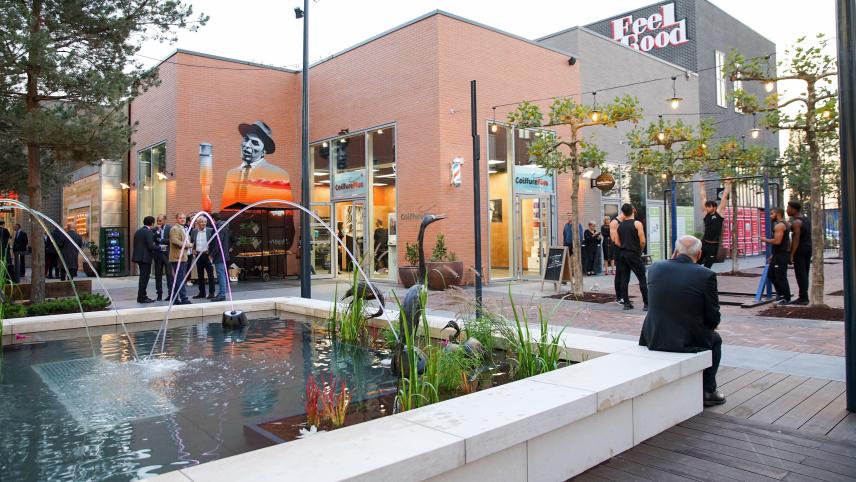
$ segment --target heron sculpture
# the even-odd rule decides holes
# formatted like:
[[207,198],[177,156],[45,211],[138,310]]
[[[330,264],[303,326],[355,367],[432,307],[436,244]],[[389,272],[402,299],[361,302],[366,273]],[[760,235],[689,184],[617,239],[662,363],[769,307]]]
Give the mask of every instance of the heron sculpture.
[[[427,214],[422,219],[418,233],[417,244],[419,262],[417,283],[412,286],[406,291],[399,316],[399,342],[392,359],[392,370],[398,374],[408,371],[406,365],[409,357],[402,355],[406,352],[404,330],[413,335],[417,333],[419,325],[423,312],[423,306],[420,298],[425,286],[427,271],[424,250],[424,236],[427,226],[435,222],[446,218],[447,216],[442,214],[438,215]],[[419,357],[419,372],[423,370],[424,364],[423,355],[417,353]]]
[[380,290],[368,280],[362,280],[357,283],[355,291],[353,286],[348,289],[340,301],[343,301],[350,297],[352,298],[349,304],[349,308],[356,298],[361,298],[365,300],[376,300],[379,304],[378,311],[366,317],[366,320],[379,317],[384,313],[385,300]]

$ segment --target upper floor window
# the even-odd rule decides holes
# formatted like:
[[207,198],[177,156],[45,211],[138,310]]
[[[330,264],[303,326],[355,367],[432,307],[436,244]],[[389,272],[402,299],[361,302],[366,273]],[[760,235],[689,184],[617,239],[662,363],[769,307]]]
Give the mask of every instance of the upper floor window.
[[715,51],[715,62],[716,84],[717,105],[724,108],[727,108],[727,87],[725,75],[723,71],[723,68],[725,64],[725,54],[720,51]]

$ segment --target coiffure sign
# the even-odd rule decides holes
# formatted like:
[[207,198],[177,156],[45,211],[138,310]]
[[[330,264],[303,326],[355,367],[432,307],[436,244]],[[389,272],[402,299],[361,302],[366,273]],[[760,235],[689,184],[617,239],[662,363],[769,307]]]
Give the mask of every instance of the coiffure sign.
[[359,170],[349,171],[336,174],[333,186],[333,196],[336,198],[344,198],[364,196],[366,192],[366,172],[364,168]]
[[513,177],[514,189],[517,194],[551,194],[553,191],[553,178],[545,169],[535,166],[514,166]]
[[670,3],[659,6],[658,11],[646,17],[636,17],[629,15],[609,21],[613,39],[629,47],[645,52],[688,43],[686,19],[676,20],[675,13],[675,3]]

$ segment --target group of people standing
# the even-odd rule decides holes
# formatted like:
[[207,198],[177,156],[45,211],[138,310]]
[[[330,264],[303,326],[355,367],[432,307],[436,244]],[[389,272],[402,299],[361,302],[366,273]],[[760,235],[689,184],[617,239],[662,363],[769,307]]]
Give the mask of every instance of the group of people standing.
[[[166,225],[166,215],[160,215],[156,218],[150,216],[144,217],[143,226],[135,232],[133,240],[134,251],[132,260],[138,265],[139,277],[137,303],[149,303],[163,300],[165,295],[176,304],[190,304],[186,288],[189,267],[195,260],[199,293],[192,298],[224,301],[229,280],[227,270],[231,245],[229,229],[218,213],[213,213],[214,225],[209,227],[207,217],[198,217],[191,228],[185,213],[176,213],[175,224]],[[147,296],[147,288],[152,272],[153,264],[157,299],[153,300]],[[215,294],[215,270],[218,287]],[[162,284],[166,277],[166,289]]]
[[[85,244],[83,239],[71,224],[67,224],[64,230],[56,227],[50,232],[50,236],[44,234],[45,278],[50,279],[71,280],[77,277],[80,250]],[[26,275],[26,257],[30,252],[29,236],[17,222],[14,226],[11,234],[6,227],[4,221],[0,220],[0,263],[4,266],[7,279],[18,284]]]

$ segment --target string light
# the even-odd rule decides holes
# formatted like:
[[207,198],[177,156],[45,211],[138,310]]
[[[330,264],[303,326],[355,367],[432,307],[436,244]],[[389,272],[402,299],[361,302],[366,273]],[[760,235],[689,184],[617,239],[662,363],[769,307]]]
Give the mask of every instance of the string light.
[[665,139],[665,133],[662,129],[662,123],[663,117],[662,115],[658,115],[659,124],[661,128],[659,132],[657,134],[657,138],[659,142],[663,142]]
[[597,93],[593,91],[592,96],[593,94],[593,105],[592,109],[590,113],[590,117],[593,122],[598,122],[600,118],[601,114],[597,107],[597,103],[596,98]]
[[491,124],[490,129],[492,133],[496,133],[498,129],[498,127],[496,123],[496,107],[493,107],[493,119]]
[[822,113],[822,117],[825,119],[829,119],[831,116],[831,112],[828,110],[824,110]]
[[758,138],[760,134],[760,130],[757,126],[756,119],[756,113],[752,112],[753,123],[753,127],[751,131],[751,136],[754,140]]
[[766,55],[767,67],[766,77],[770,80],[764,81],[765,90],[769,93],[773,91],[776,85],[775,81],[769,78],[771,77],[770,70],[771,72],[770,61],[771,57]]
[[670,103],[672,109],[674,110],[679,109],[680,103],[683,99],[677,96],[676,86],[676,82],[677,76],[673,76],[671,77],[673,84],[673,97],[666,100]]

